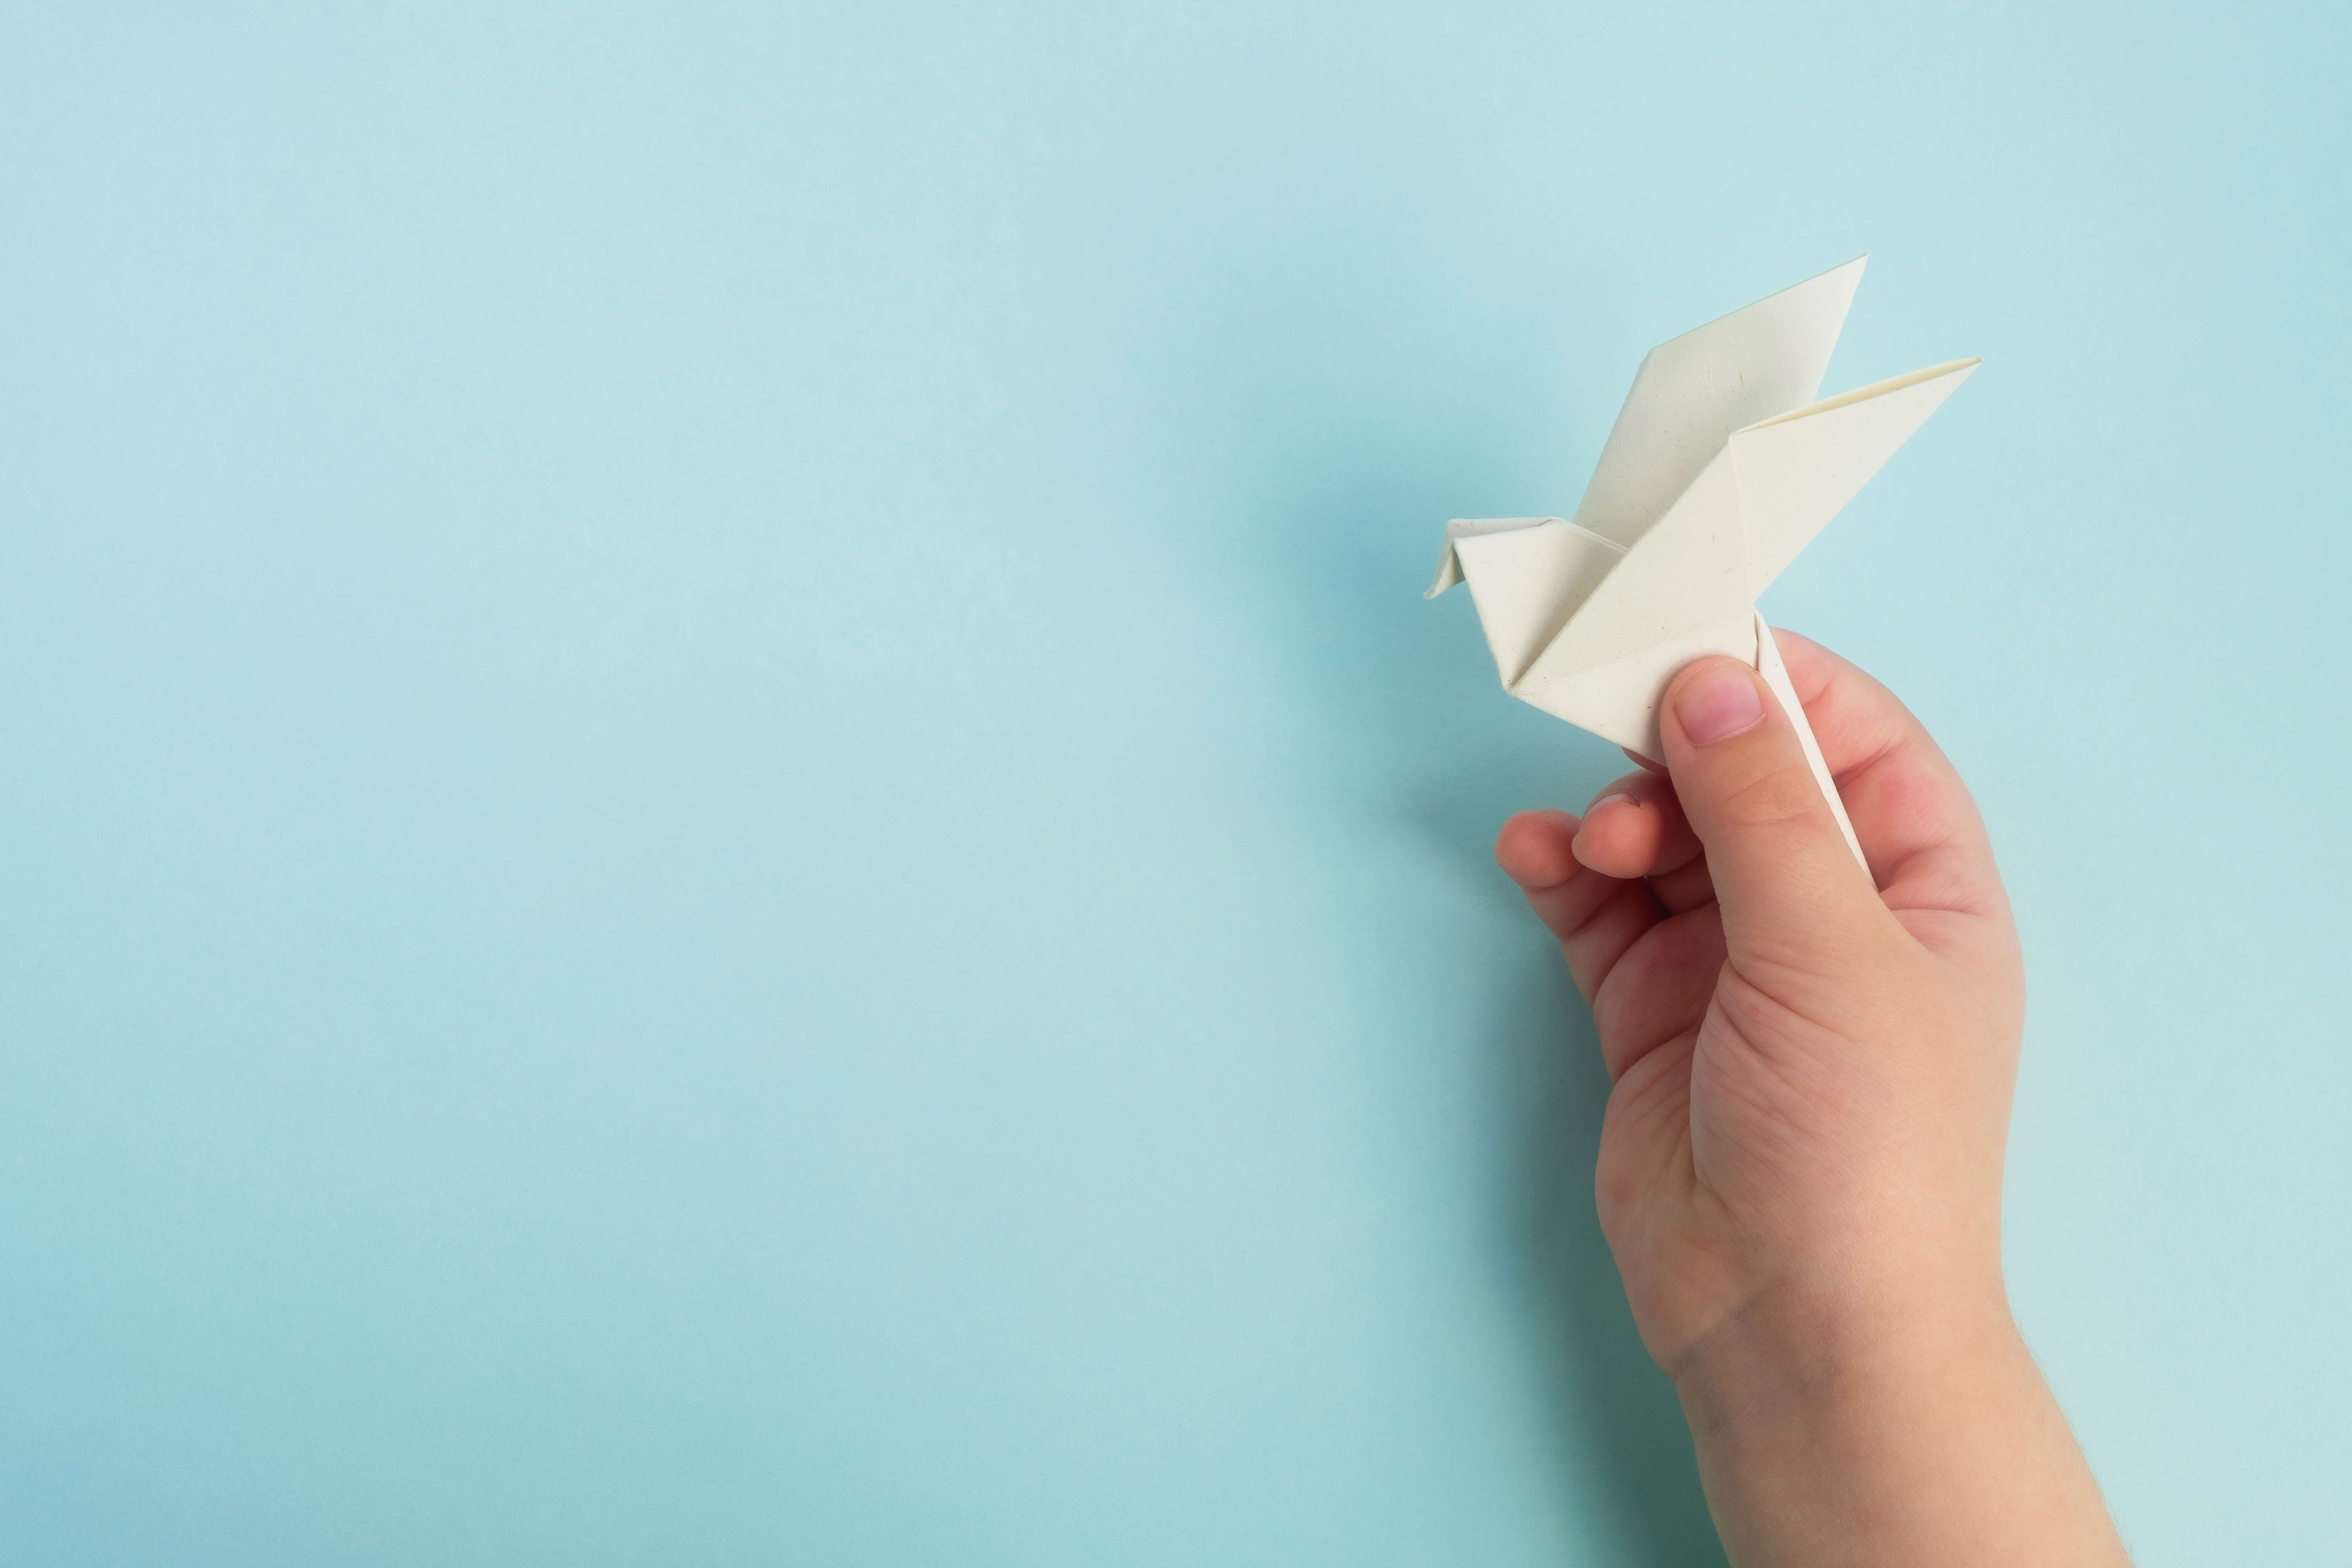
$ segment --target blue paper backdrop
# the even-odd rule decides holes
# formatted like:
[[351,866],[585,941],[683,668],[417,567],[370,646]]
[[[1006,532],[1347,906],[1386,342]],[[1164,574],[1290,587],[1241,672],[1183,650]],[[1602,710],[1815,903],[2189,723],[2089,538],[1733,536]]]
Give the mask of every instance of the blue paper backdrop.
[[0,54],[0,1552],[10,1563],[1696,1563],[1717,1558],[1670,1391],[1642,1357],[1589,1208],[1600,1078],[1585,1018],[1486,849],[1509,809],[1585,800],[1616,754],[1499,693],[1467,602],[1418,600],[1444,518],[1570,507],[1647,345],[1866,248],[1875,254],[1829,385],[1979,353],[1986,367],[1774,589],[1766,609],[1883,674],[1944,740],[1991,818],[2028,940],[2034,1002],[2014,1138],[2009,1247],[2019,1310],[2145,1565],[2322,1560],[2350,1534],[2352,1060],[2346,1048],[2347,405],[2347,21],[2343,8],[1066,5],[9,7]]

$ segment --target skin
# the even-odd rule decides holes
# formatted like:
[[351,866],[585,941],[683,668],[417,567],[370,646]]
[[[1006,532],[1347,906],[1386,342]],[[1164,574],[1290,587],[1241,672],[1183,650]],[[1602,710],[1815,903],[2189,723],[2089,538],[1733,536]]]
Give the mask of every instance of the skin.
[[1675,1383],[1690,1422],[1710,1509],[1735,1564],[2124,1564],[2125,1553],[2077,1445],[2013,1323],[1999,1256],[2002,1163],[2024,1004],[2018,938],[1982,822],[1960,779],[1922,727],[1883,686],[1806,638],[1775,637],[1870,865],[1857,865],[1808,768],[1793,727],[1755,670],[1727,658],[1701,660],[1677,674],[1661,707],[1664,756],[1607,787],[1583,815],[1528,811],[1504,826],[1496,857],[1553,934],[1593,1013],[1612,1081],[1596,1173],[1597,1206],[1645,1345]]

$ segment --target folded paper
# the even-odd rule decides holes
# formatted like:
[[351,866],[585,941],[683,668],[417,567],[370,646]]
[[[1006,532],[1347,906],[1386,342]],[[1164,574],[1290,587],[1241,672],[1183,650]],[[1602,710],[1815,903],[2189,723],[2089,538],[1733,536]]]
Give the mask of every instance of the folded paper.
[[1656,347],[1644,359],[1574,516],[1451,521],[1430,598],[1465,579],[1506,689],[1525,701],[1650,758],[1662,758],[1657,711],[1666,683],[1685,663],[1710,653],[1736,656],[1760,670],[1790,716],[1850,847],[1862,851],[1755,599],[1979,363],[1954,361],[1818,401],[1818,389],[1867,258],[1843,265]]

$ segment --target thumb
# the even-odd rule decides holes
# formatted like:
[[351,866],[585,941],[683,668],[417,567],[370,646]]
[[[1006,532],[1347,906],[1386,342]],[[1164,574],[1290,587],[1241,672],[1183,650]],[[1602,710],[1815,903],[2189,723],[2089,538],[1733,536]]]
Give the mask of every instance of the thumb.
[[1730,657],[1712,657],[1685,667],[1670,683],[1661,704],[1660,722],[1666,760],[1683,811],[1704,847],[1731,956],[1780,962],[1817,973],[1823,960],[1836,958],[1887,918],[1869,876],[1855,860],[1808,761],[1798,731],[1759,671]]

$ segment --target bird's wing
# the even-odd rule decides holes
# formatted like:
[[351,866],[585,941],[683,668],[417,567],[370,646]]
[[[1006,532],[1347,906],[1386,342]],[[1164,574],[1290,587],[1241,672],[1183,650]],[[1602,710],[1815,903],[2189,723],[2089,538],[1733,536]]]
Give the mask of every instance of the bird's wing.
[[1969,375],[1979,361],[1970,359],[1925,369],[1840,395],[1737,431],[1728,442],[1748,529],[1748,592],[1752,598],[1764,589]]
[[1867,258],[1859,258],[1657,346],[1644,358],[1572,521],[1594,533],[1630,548],[1665,511],[1738,429],[1813,402]]
[[1975,360],[1923,370],[1822,402],[1738,431],[1580,605],[1528,668],[1524,679],[1530,686],[1613,663],[1647,646],[1665,644],[1739,614],[1969,374]]

